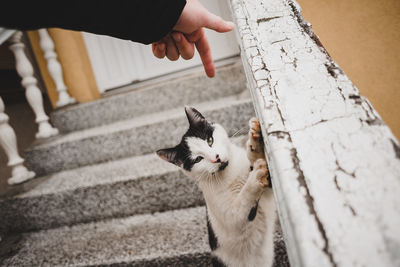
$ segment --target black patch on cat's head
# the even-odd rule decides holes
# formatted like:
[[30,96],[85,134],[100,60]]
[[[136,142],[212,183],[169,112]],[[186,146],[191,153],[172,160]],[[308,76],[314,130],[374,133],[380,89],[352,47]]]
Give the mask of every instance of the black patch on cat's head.
[[183,135],[181,143],[183,142],[185,138],[190,137],[196,137],[205,140],[211,136],[212,136],[214,131],[214,127],[208,122],[200,112],[195,109],[191,107],[189,107],[185,106],[185,110],[189,124],[189,128],[185,134]]
[[202,114],[197,110],[194,108],[187,106],[185,106],[185,112],[190,125],[190,127],[198,127],[205,123],[206,121],[206,120]]
[[191,107],[186,106],[185,111],[187,118],[189,122],[189,128],[182,138],[180,143],[176,146],[172,148],[158,150],[157,153],[161,158],[180,167],[182,167],[186,170],[190,171],[195,163],[195,161],[191,157],[191,152],[186,142],[186,138],[191,137],[196,137],[205,140],[214,134],[214,128],[204,117],[200,112],[195,109]]
[[174,164],[178,166],[181,166],[182,164],[182,160],[181,162],[180,157],[178,154],[179,150],[178,147],[174,147],[174,148],[161,149],[156,152],[158,156],[164,160]]

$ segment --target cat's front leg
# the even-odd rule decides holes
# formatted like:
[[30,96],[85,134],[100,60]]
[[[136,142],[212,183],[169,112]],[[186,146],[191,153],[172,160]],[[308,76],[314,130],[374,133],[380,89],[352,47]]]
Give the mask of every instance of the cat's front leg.
[[270,183],[268,178],[269,176],[269,172],[266,160],[264,159],[259,159],[254,162],[254,166],[253,171],[250,172],[250,176],[255,176],[253,177],[248,177],[251,179],[255,180],[260,184],[257,184],[263,188],[263,189],[270,186]]
[[248,220],[253,220],[257,214],[258,202],[262,194],[270,184],[268,178],[269,174],[266,161],[263,159],[259,159],[254,162],[253,169],[249,174],[249,176],[245,184],[238,195],[234,203],[235,207],[234,212],[238,217],[239,221]]
[[246,144],[247,156],[252,166],[256,160],[259,159],[265,159],[265,157],[263,143],[261,132],[261,129],[259,121],[257,118],[251,118],[249,122],[249,138]]

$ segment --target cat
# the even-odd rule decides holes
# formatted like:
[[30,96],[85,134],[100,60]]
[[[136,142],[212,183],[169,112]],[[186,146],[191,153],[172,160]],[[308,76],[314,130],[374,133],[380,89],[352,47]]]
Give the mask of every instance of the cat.
[[276,210],[270,185],[268,169],[264,153],[259,121],[253,117],[249,122],[250,130],[245,149],[232,143],[223,127],[216,123],[209,123],[201,113],[194,108],[185,107],[185,111],[189,124],[189,128],[177,146],[156,151],[159,157],[180,167],[185,174],[197,181],[205,199],[207,211],[207,221],[213,266],[250,267],[271,266],[273,262],[273,236],[276,217]]

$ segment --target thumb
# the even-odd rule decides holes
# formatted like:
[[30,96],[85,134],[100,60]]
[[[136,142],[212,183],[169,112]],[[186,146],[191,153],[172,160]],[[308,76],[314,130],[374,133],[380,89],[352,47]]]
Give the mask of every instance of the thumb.
[[221,17],[215,15],[215,14],[208,12],[207,12],[204,19],[204,27],[221,33],[228,32],[234,29],[234,23],[232,22],[223,20]]

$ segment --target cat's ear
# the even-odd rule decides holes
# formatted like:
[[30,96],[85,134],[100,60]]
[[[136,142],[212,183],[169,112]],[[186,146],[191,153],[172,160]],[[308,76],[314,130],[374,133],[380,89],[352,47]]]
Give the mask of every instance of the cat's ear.
[[185,106],[185,112],[191,127],[197,127],[201,125],[204,125],[206,121],[203,115],[198,111],[194,108],[187,106]]
[[158,156],[162,159],[175,165],[180,166],[182,165],[182,161],[181,160],[178,156],[177,149],[176,147],[173,148],[161,149],[156,152]]

